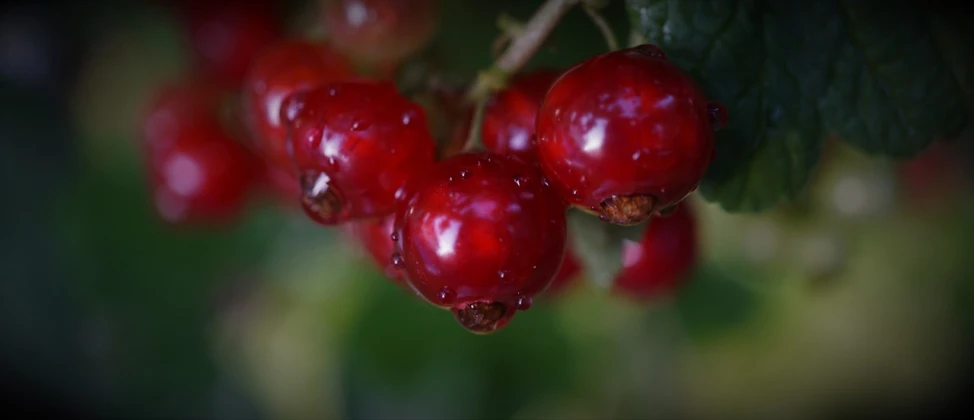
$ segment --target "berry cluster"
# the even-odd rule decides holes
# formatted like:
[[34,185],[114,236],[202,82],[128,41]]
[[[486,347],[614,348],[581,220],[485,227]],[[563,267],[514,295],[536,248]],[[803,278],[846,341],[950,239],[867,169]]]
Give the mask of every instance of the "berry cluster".
[[[640,243],[624,243],[624,262],[614,287],[629,296],[650,298],[673,289],[697,260],[694,219],[686,205],[677,206],[698,184],[714,154],[714,131],[727,121],[721,105],[708,102],[691,78],[650,44],[595,56],[563,72],[547,69],[521,74],[487,100],[479,132],[485,151],[438,152],[424,108],[399,92],[391,81],[355,73],[356,68],[391,68],[424,46],[433,33],[436,14],[433,1],[404,2],[393,0],[330,0],[322,8],[330,37],[328,42],[281,38],[272,14],[253,1],[246,7],[210,6],[191,20],[189,39],[198,59],[196,76],[160,92],[145,121],[146,155],[157,211],[171,223],[228,220],[238,214],[251,190],[264,181],[322,226],[345,225],[390,278],[432,304],[451,311],[467,330],[485,334],[503,327],[517,311],[527,310],[541,293],[556,294],[582,273],[582,265],[567,244],[566,212],[573,206],[615,224],[640,224],[657,215]],[[240,112],[223,119],[227,97],[241,99]],[[233,137],[236,131],[248,133],[244,142]]]

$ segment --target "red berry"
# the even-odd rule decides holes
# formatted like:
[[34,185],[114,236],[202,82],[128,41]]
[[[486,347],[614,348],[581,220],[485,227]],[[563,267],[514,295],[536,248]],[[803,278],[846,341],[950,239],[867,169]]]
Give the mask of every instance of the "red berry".
[[427,125],[423,109],[399,94],[390,82],[350,81],[330,84],[291,96],[282,114],[288,114],[291,123],[294,157],[303,193],[303,206],[308,215],[319,223],[330,225],[358,219],[383,216],[393,212],[395,199],[410,177],[434,165],[435,146]]
[[568,289],[578,278],[582,271],[582,267],[570,246],[566,250],[562,264],[548,288],[544,291],[544,295],[548,297],[553,297],[558,295]]
[[537,162],[536,122],[538,110],[549,88],[561,73],[551,70],[540,70],[521,75],[514,79],[510,86],[498,93],[488,102],[483,119],[482,138],[484,145],[488,150],[500,154],[510,154],[530,162]]
[[427,174],[411,185],[408,199],[397,211],[396,233],[398,240],[394,262],[406,272],[408,283],[431,304],[452,310],[458,321],[468,330],[478,333],[488,333],[503,327],[518,310],[527,310],[533,297],[546,288],[559,268],[566,246],[565,206],[544,183],[537,169],[511,157],[485,153],[457,155],[439,163]]
[[436,24],[436,0],[325,0],[324,11],[324,19],[329,35],[337,48],[356,59],[374,63],[396,63],[421,49],[433,36]]
[[150,176],[155,207],[161,217],[171,223],[203,222],[210,223],[228,222],[237,217],[244,206],[259,170],[259,164],[249,152],[226,132],[216,121],[195,123],[182,129],[166,148],[148,148]]
[[388,216],[381,218],[362,221],[349,225],[352,234],[370,256],[375,264],[382,269],[387,278],[391,279],[398,283],[402,284],[403,280],[401,272],[393,264],[394,245],[393,236],[394,232],[395,214],[393,213]]
[[248,1],[222,1],[188,2],[180,7],[184,13],[188,28],[190,45],[199,66],[204,73],[219,82],[235,86],[241,83],[253,59],[280,36],[281,32],[271,2],[255,0]]
[[180,82],[163,86],[157,93],[148,107],[143,119],[143,140],[146,147],[156,149],[169,147],[183,129],[193,125],[211,121],[215,118],[220,99],[220,92],[209,84],[196,80],[186,80]]
[[597,214],[604,220],[620,224],[635,224],[645,221],[654,213],[678,203],[697,187],[714,155],[714,128],[721,123],[711,118],[711,108],[719,119],[722,107],[709,104],[700,89],[686,73],[665,59],[657,47],[646,45],[595,56],[573,67],[554,83],[539,110],[537,125],[541,165],[553,187],[570,203]]
[[299,183],[292,173],[267,164],[263,161],[264,170],[263,177],[264,187],[280,202],[292,206],[296,205],[296,198],[301,196],[301,191]]
[[682,202],[671,215],[653,218],[643,235],[640,242],[626,241],[623,245],[623,267],[614,280],[614,291],[638,299],[647,299],[671,292],[684,280],[697,262],[698,250],[696,223],[688,202]]
[[310,89],[331,82],[349,77],[352,73],[346,60],[324,44],[315,44],[304,41],[285,41],[270,48],[258,57],[251,68],[244,86],[244,103],[246,119],[261,152],[270,163],[278,168],[293,173],[295,169],[288,150],[288,134],[285,124],[280,120],[281,108],[285,98],[296,92]]

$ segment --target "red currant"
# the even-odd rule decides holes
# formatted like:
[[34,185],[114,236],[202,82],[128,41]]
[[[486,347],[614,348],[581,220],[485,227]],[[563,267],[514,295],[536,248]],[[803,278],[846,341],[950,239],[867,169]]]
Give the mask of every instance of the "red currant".
[[170,146],[172,141],[179,137],[179,133],[186,127],[214,119],[220,100],[220,92],[209,84],[196,80],[187,80],[163,86],[157,93],[150,104],[143,118],[143,139],[145,146],[153,149],[166,148]]
[[251,63],[258,53],[276,40],[281,32],[271,2],[255,0],[225,1],[189,2],[180,8],[184,10],[189,34],[190,44],[197,61],[203,72],[220,82],[235,86],[242,82]]
[[393,212],[395,199],[410,178],[434,164],[435,146],[427,125],[423,109],[399,94],[390,82],[349,81],[330,84],[308,91],[298,93],[289,98],[282,113],[291,123],[294,160],[298,170],[304,209],[313,220],[326,225],[364,218],[384,216]]
[[244,103],[246,119],[261,152],[270,163],[278,168],[293,173],[294,169],[288,149],[288,135],[286,127],[280,117],[282,104],[285,98],[296,92],[313,88],[323,84],[347,78],[352,74],[350,66],[344,58],[333,51],[325,44],[315,44],[304,41],[286,41],[271,47],[258,57],[251,68],[244,86]]
[[722,123],[723,107],[708,103],[701,90],[685,72],[667,60],[659,49],[649,44],[595,56],[573,67],[553,84],[539,110],[537,124],[540,161],[553,186],[569,203],[597,214],[604,220],[619,224],[635,224],[645,221],[654,213],[676,204],[696,188],[714,156],[714,129]]
[[393,213],[388,216],[381,218],[362,221],[351,224],[350,229],[352,234],[361,245],[365,249],[376,265],[382,269],[387,278],[391,279],[398,283],[403,284],[402,273],[394,265],[392,259],[394,252],[394,244],[393,239],[394,232],[395,214]]
[[687,276],[697,262],[698,250],[696,223],[688,202],[682,202],[670,215],[653,218],[639,242],[626,241],[623,245],[623,267],[614,280],[614,290],[628,296],[639,299],[653,298],[673,291]]
[[552,282],[544,292],[544,296],[551,297],[559,295],[570,287],[579,277],[582,271],[582,267],[580,263],[569,246],[566,250],[562,263]]
[[437,17],[435,0],[325,0],[324,11],[324,20],[330,36],[337,48],[356,59],[374,63],[396,63],[421,49],[433,36]]
[[494,153],[514,155],[528,162],[537,162],[536,122],[538,110],[549,88],[561,73],[551,70],[539,70],[534,72],[523,74],[514,79],[510,86],[500,92],[489,101],[485,110],[482,129],[482,140],[485,147]]
[[517,311],[529,308],[532,298],[547,287],[559,268],[566,246],[565,206],[544,183],[538,169],[511,157],[486,153],[457,155],[439,163],[428,173],[411,184],[409,197],[397,211],[396,234],[398,251],[393,261],[406,272],[407,282],[423,297],[434,305],[450,309],[464,328],[477,333],[488,333],[503,327]]
[[157,212],[165,220],[171,223],[203,222],[212,223],[228,222],[237,217],[244,206],[259,171],[259,164],[246,148],[236,141],[216,121],[196,123],[183,127],[167,147],[147,149],[153,198]]

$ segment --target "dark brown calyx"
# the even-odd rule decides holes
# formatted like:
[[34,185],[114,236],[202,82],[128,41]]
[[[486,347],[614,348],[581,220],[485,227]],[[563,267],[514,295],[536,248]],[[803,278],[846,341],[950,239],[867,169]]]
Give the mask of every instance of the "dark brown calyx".
[[634,195],[621,195],[613,196],[605,200],[600,203],[601,213],[599,217],[603,220],[614,224],[623,225],[633,225],[638,224],[650,219],[655,209],[656,199],[652,195],[639,194]]
[[497,302],[475,302],[462,305],[453,311],[455,316],[459,323],[467,329],[475,333],[483,334],[490,333],[503,326],[513,313],[504,304]]
[[302,201],[305,208],[316,216],[323,222],[335,222],[342,209],[342,201],[337,192],[330,184],[330,178],[327,174],[320,172],[308,172],[301,175],[300,179],[300,183],[302,191]]

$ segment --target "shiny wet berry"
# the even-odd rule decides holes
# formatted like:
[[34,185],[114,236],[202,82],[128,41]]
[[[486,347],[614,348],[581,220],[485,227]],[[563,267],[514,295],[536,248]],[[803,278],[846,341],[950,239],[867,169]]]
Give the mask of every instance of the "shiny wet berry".
[[538,110],[549,88],[560,75],[557,71],[544,69],[523,74],[515,78],[508,87],[498,93],[488,101],[484,115],[482,130],[482,140],[485,148],[495,153],[512,155],[529,162],[537,162],[536,122]]
[[152,196],[157,213],[165,220],[173,224],[192,223],[218,224],[233,221],[244,208],[248,197],[260,173],[260,164],[253,155],[215,122],[209,123],[195,123],[184,127],[166,147],[147,149],[149,174]]
[[636,299],[649,299],[671,293],[686,279],[696,264],[698,256],[698,241],[695,217],[689,202],[683,202],[667,217],[653,217],[639,242],[627,241],[623,245],[623,267],[614,280],[614,292]]
[[395,251],[395,245],[393,241],[395,214],[393,213],[386,217],[361,221],[350,224],[349,229],[355,239],[369,255],[374,263],[382,270],[386,277],[398,283],[402,283],[403,277],[393,261],[393,255]]
[[722,125],[725,111],[716,104],[709,103],[695,82],[681,69],[667,60],[658,48],[646,45],[592,57],[568,70],[550,89],[539,111],[537,123],[539,153],[542,166],[552,185],[565,200],[610,222],[620,224],[635,224],[646,221],[654,213],[678,203],[697,187],[714,155],[714,130]]
[[503,327],[517,311],[530,308],[532,298],[545,289],[558,271],[566,246],[565,206],[543,182],[537,168],[511,157],[487,153],[460,154],[441,162],[411,186],[406,201],[397,211],[396,233],[398,240],[397,248],[408,283],[427,300],[437,306],[450,309],[465,328],[476,333],[488,333]]
[[306,212],[313,220],[326,225],[367,218],[384,216],[393,212],[396,193],[411,179],[433,165],[435,146],[426,123],[424,111],[398,93],[392,84],[384,82],[356,81],[329,84],[291,96],[285,106],[289,119],[294,157],[302,192],[302,203]]
[[205,1],[180,0],[177,7],[187,28],[188,40],[199,70],[213,81],[229,87],[239,86],[254,58],[283,34],[272,1],[256,0],[229,1],[225,0]]
[[287,144],[287,130],[280,118],[281,106],[285,98],[296,92],[310,89],[326,83],[338,81],[349,77],[352,73],[350,66],[342,56],[332,51],[328,45],[296,40],[277,43],[261,54],[252,65],[243,88],[243,94],[245,118],[261,153],[272,165],[296,175]]
[[341,51],[358,60],[374,63],[396,63],[421,49],[431,38],[435,32],[437,13],[435,0],[324,0],[324,21],[332,41]]

